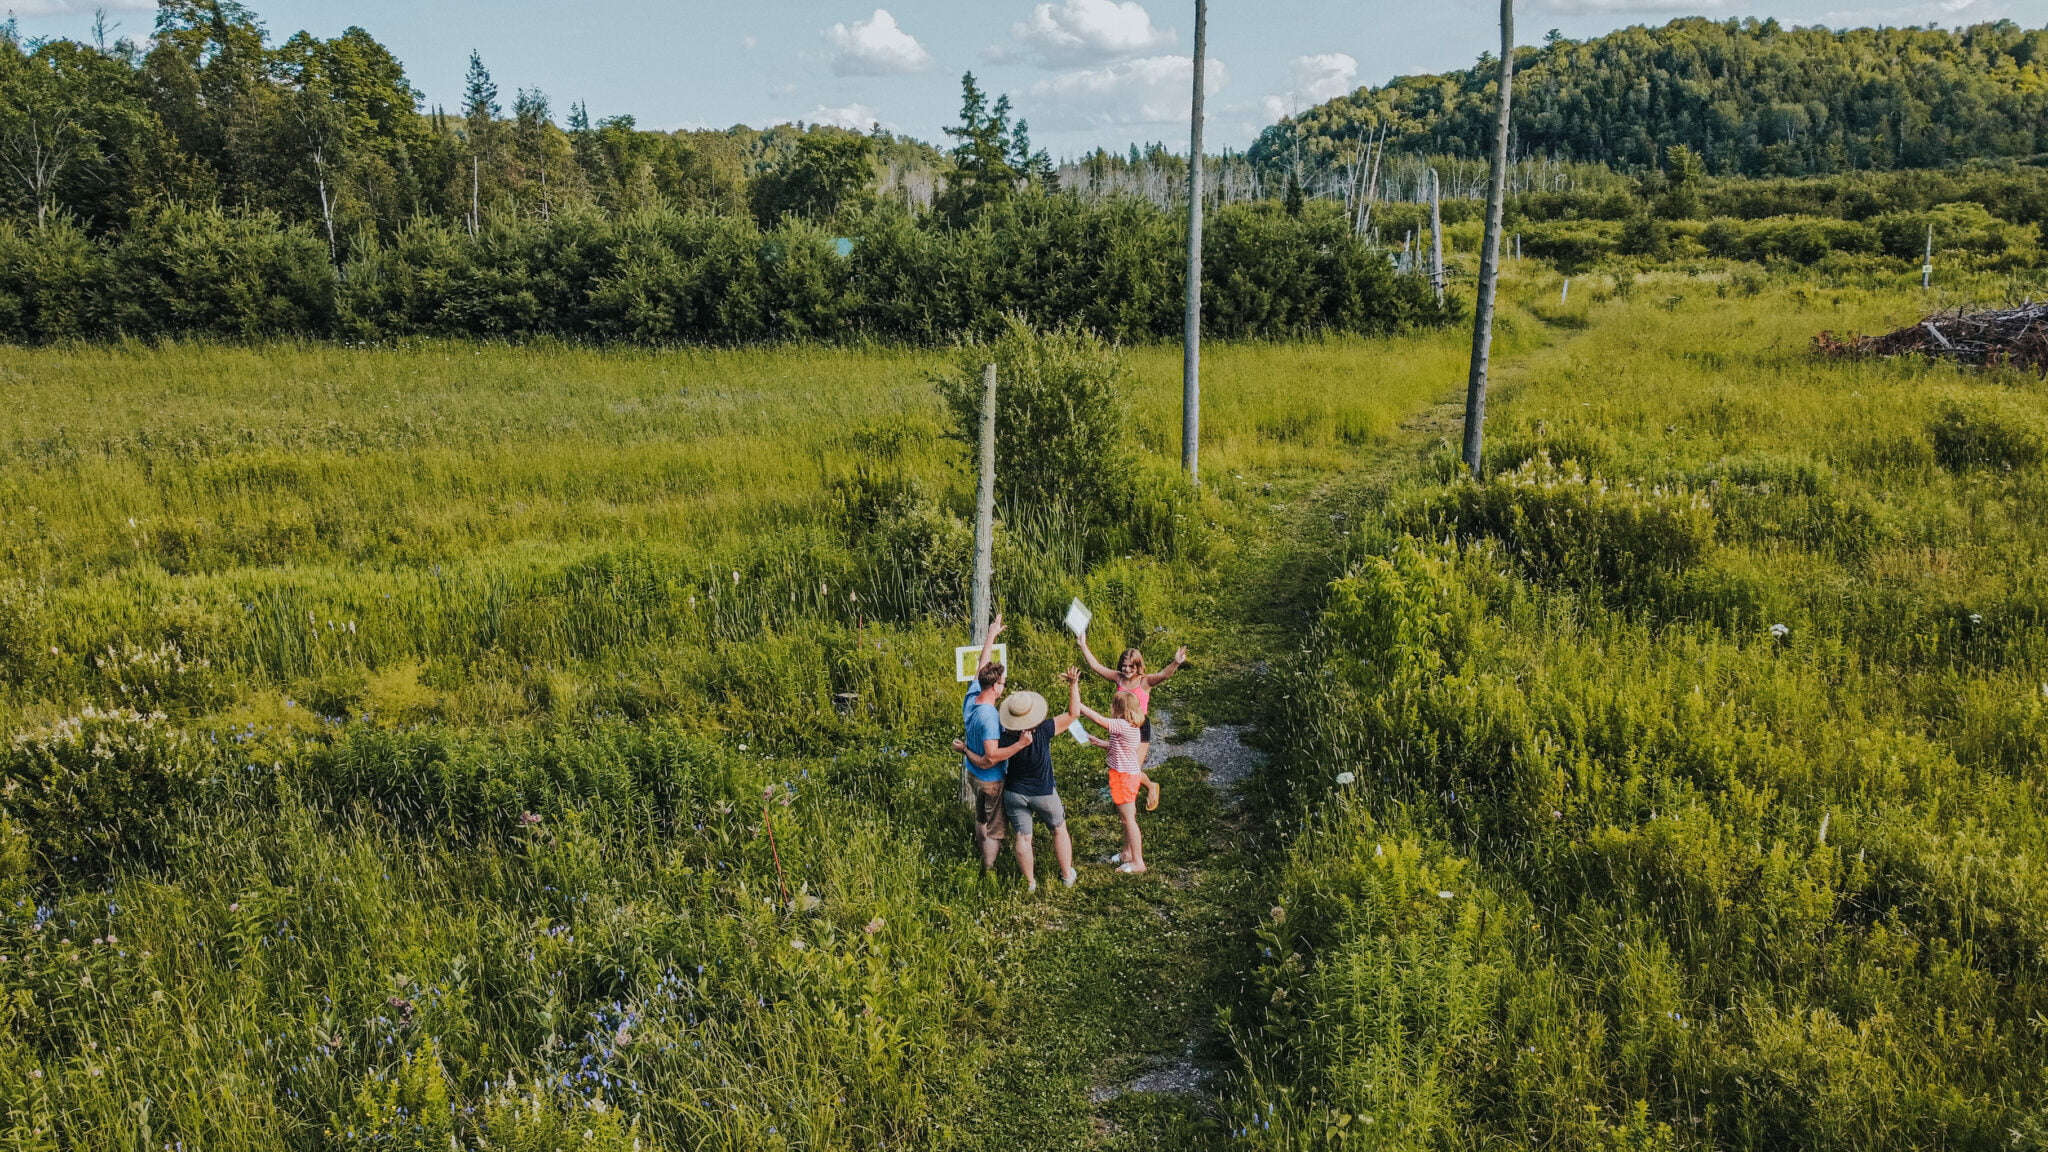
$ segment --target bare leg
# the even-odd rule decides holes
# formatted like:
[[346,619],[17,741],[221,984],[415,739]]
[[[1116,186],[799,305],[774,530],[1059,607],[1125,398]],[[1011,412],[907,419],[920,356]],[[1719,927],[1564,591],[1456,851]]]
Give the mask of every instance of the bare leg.
[[993,871],[995,867],[1001,842],[994,838],[984,837],[977,831],[977,838],[980,848],[982,863],[984,871]]
[[1116,808],[1122,821],[1124,832],[1124,846],[1121,855],[1121,869],[1134,873],[1146,871],[1142,850],[1142,836],[1137,821],[1135,801],[1116,804]]
[[1074,874],[1072,840],[1067,826],[1063,822],[1054,832],[1054,846],[1056,859],[1062,880],[1066,880]]
[[1014,833],[1013,848],[1021,872],[1031,888],[1035,890],[1037,886],[1035,875],[1034,839],[1031,834]]
[[1140,777],[1142,786],[1147,790],[1146,811],[1156,810],[1159,804],[1161,791],[1159,783],[1147,774],[1141,773]]

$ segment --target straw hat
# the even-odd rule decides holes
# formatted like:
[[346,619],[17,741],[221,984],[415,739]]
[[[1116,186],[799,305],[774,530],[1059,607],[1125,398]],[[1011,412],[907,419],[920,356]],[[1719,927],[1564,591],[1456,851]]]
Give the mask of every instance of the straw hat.
[[1000,707],[1000,724],[1005,730],[1024,731],[1037,728],[1047,716],[1048,706],[1046,699],[1038,693],[1029,691],[1018,691],[1005,698]]

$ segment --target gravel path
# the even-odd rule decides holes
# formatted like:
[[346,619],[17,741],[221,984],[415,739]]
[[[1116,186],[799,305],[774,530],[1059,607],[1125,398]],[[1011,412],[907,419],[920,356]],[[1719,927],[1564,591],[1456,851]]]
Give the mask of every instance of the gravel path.
[[[1239,785],[1264,761],[1263,753],[1245,744],[1242,739],[1243,727],[1233,725],[1210,725],[1198,736],[1180,743],[1177,734],[1153,741],[1147,767],[1155,765],[1173,757],[1184,756],[1194,759],[1208,769],[1210,786],[1234,801]],[[1171,730],[1172,714],[1161,708],[1157,713],[1156,728]]]

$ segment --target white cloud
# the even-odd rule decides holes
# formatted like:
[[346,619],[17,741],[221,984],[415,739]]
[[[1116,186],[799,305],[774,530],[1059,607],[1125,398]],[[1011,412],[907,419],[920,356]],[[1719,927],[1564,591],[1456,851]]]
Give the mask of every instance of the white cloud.
[[1616,15],[1634,13],[1683,15],[1700,15],[1728,11],[1747,6],[1733,0],[1543,0],[1540,6],[1545,12],[1568,15]]
[[1893,7],[1878,7],[1833,11],[1826,14],[1828,23],[1839,26],[1889,25],[1893,26],[1934,24],[1944,26],[1952,26],[1993,21],[2010,16],[2009,5],[1988,3],[1983,0],[1934,0],[1930,2]]
[[811,123],[835,126],[865,132],[882,119],[880,113],[873,107],[858,103],[835,107],[819,105],[804,119]]
[[887,10],[878,8],[868,19],[833,25],[822,33],[833,49],[832,70],[840,76],[896,75],[922,71],[934,65],[934,58],[915,37],[904,31]]
[[33,17],[60,15],[89,15],[102,8],[110,13],[154,11],[157,7],[155,0],[26,0],[9,6],[10,12],[18,16]]
[[[1012,34],[1046,68],[1129,60],[1164,48],[1174,43],[1172,32],[1155,27],[1147,10],[1135,0],[1064,0],[1060,3],[1037,3],[1028,19],[1013,25]],[[991,56],[1008,59],[1010,55],[997,49]]]
[[1289,64],[1290,88],[1288,92],[1265,95],[1259,103],[1269,120],[1277,120],[1315,104],[1349,93],[1355,89],[1358,66],[1356,59],[1346,53],[1332,52],[1294,57]]
[[1319,103],[1353,91],[1358,68],[1357,60],[1347,53],[1333,52],[1296,57],[1290,63],[1290,78],[1294,91],[1304,100],[1311,103]]
[[[1074,70],[1039,81],[1026,90],[1035,126],[1057,130],[1154,124],[1185,124],[1189,116],[1193,65],[1189,56],[1161,55],[1118,62],[1097,68]],[[1227,72],[1220,60],[1207,61],[1207,89],[1213,93],[1227,85]]]

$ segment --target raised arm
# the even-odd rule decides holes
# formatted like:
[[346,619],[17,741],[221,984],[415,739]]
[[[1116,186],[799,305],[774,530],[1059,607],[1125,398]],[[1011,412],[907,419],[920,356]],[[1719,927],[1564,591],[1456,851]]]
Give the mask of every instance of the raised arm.
[[1148,686],[1155,686],[1169,679],[1187,663],[1187,650],[1184,645],[1177,649],[1175,656],[1168,666],[1156,673],[1145,676]]
[[1119,682],[1116,673],[1102,664],[1094,655],[1088,643],[1085,632],[1077,634],[1077,642],[1086,664],[1093,673],[1113,683]]
[[1100,714],[1087,707],[1081,698],[1079,670],[1070,668],[1062,677],[1069,685],[1070,692],[1068,714],[1070,718],[1076,716],[1085,717],[1106,728],[1109,721]]
[[991,622],[975,667],[977,673],[991,662],[997,639],[1004,629],[1002,614],[996,613]]
[[1068,684],[1070,689],[1067,711],[1055,717],[1055,728],[1060,731],[1066,731],[1080,714],[1079,685],[1080,675],[1077,669],[1070,668],[1058,676],[1060,680]]

